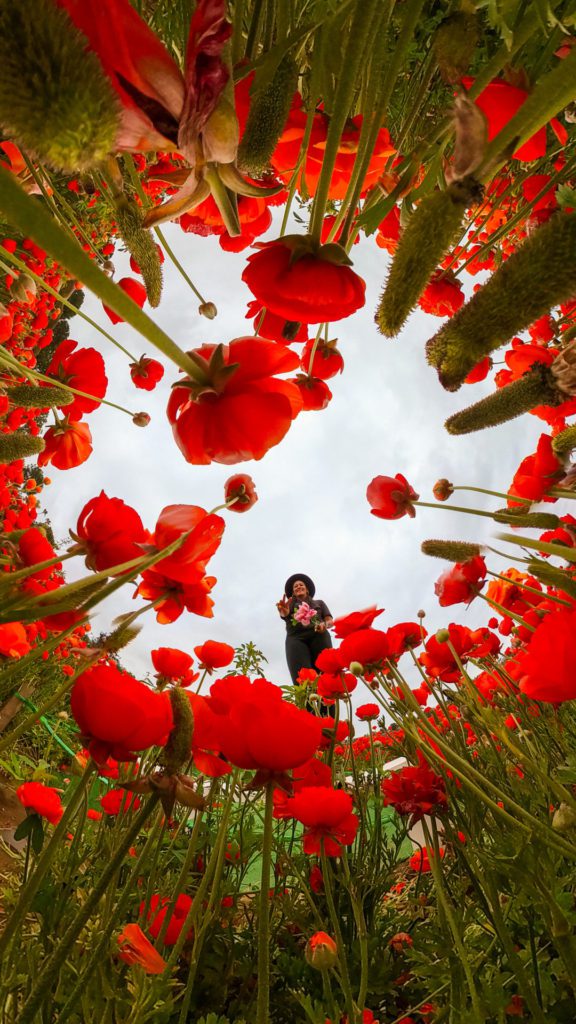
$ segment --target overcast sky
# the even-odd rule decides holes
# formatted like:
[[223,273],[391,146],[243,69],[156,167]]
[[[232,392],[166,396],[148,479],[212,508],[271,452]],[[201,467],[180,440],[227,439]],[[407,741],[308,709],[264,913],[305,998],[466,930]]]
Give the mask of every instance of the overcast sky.
[[[129,418],[104,406],[88,417],[95,452],[84,465],[67,473],[48,468],[54,485],[43,492],[57,539],[65,539],[84,504],[101,490],[134,506],[150,530],[164,505],[187,502],[209,509],[222,501],[224,481],[236,470],[252,474],[260,500],[247,514],[225,513],[227,525],[222,544],[207,570],[218,577],[213,620],[185,614],[171,626],[159,626],[150,611],[143,618],[144,632],[122,655],[126,667],[140,677],[152,669],[149,650],[162,645],[191,650],[208,638],[236,645],[252,640],[268,658],[268,678],[281,685],[290,682],[284,658],[284,625],[275,609],[287,576],[304,571],[316,581],[316,592],[336,617],[376,603],[387,610],[374,624],[383,627],[414,618],[419,608],[426,610],[425,626],[431,631],[454,620],[473,626],[487,622],[488,607],[478,599],[469,608],[439,609],[432,587],[448,564],[421,554],[420,541],[432,537],[486,540],[498,532],[490,520],[450,513],[443,508],[418,510],[416,518],[387,522],[370,515],[365,489],[374,476],[404,474],[423,500],[433,501],[431,488],[438,478],[505,491],[521,458],[533,451],[544,424],[530,416],[504,426],[460,438],[448,436],[442,425],[448,415],[494,389],[489,380],[453,394],[445,393],[424,357],[424,343],[442,321],[418,311],[395,341],[381,337],[372,320],[389,258],[371,238],[353,248],[354,267],[367,283],[367,303],[360,312],[331,328],[345,360],[344,374],[329,382],[334,397],[326,411],[301,413],[284,440],[259,462],[201,467],[188,465],[174,443],[165,412],[170,386],[179,372],[127,325],[112,327],[99,302],[88,296],[83,308],[135,354],[158,357],[166,366],[165,378],[153,393],[136,390],[130,379],[127,358],[78,317],[71,320],[71,337],[102,350],[109,379],[108,398],[135,411],[147,409],[153,420],[146,430],[133,426]],[[197,315],[198,301],[166,259],[164,297],[152,315],[182,348],[228,341],[252,331],[244,313],[251,295],[240,279],[247,255],[222,252],[217,239],[184,234],[177,225],[166,225],[166,236],[198,288],[218,306],[218,317],[211,322]],[[137,608],[128,585],[93,622],[96,631],[107,627],[114,615]],[[459,493],[457,504],[474,505],[474,497],[499,508],[500,500]],[[115,257],[116,279],[129,272],[123,255]],[[79,574],[82,563],[74,561],[66,568],[70,578]],[[476,281],[466,275],[467,289]]]

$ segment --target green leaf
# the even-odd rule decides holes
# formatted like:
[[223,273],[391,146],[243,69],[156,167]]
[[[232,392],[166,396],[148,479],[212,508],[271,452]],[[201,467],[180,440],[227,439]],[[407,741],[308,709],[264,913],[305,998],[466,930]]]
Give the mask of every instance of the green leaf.
[[560,207],[563,209],[570,208],[576,209],[576,189],[571,187],[567,184],[563,183],[556,189],[556,198]]
[[38,817],[35,813],[31,813],[18,825],[14,832],[14,839],[17,841],[27,838],[31,832],[34,826],[34,819]]
[[44,839],[44,827],[42,819],[37,815],[33,815],[34,821],[31,832],[31,843],[33,851],[38,855],[42,850]]

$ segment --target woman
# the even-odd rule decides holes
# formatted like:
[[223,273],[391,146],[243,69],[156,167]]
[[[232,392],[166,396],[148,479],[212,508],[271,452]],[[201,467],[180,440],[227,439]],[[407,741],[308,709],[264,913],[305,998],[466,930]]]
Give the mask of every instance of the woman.
[[[320,600],[314,600],[315,586],[312,580],[305,574],[294,574],[286,581],[284,594],[277,606],[280,616],[285,620],[287,632],[286,641],[286,657],[293,684],[296,684],[298,675],[302,668],[314,668],[316,660],[321,651],[332,646],[332,641],[328,630],[333,624],[333,618],[326,604]],[[306,610],[302,605],[308,605],[315,613],[314,617],[308,624]]]

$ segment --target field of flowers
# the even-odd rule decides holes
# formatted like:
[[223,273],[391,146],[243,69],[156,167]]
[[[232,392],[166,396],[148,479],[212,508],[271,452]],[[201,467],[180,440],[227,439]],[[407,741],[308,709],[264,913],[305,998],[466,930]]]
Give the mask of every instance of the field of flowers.
[[[576,490],[576,112],[576,1],[559,0],[126,0],[0,0],[0,1024],[506,1024],[514,1020],[573,1024],[576,1013],[576,521],[570,510]],[[297,417],[326,409],[333,398],[329,383],[345,366],[330,328],[366,305],[365,282],[354,270],[354,245],[374,235],[388,267],[373,330],[395,339],[416,307],[430,315],[424,355],[448,393],[493,378],[493,393],[470,405],[456,398],[445,430],[463,436],[516,419],[519,439],[528,414],[541,420],[541,438],[500,491],[438,479],[431,501],[421,499],[409,468],[386,463],[366,487],[365,512],[385,521],[416,516],[420,507],[445,508],[491,520],[495,547],[456,539],[429,539],[412,556],[441,559],[435,592],[446,626],[428,634],[422,613],[408,623],[374,605],[336,618],[333,644],[288,688],[266,678],[266,659],[249,638],[239,647],[209,639],[188,652],[170,646],[170,625],[183,615],[211,619],[217,593],[210,565],[225,532],[259,500],[251,464],[281,444]],[[88,495],[65,543],[57,541],[41,502],[51,468],[72,472],[93,454],[90,413],[108,403],[145,429],[150,415],[119,408],[101,352],[72,338],[80,320],[122,351],[143,404],[165,374],[174,379],[166,413],[176,444],[162,458],[231,467],[220,504],[210,510],[188,503],[165,505],[153,526],[134,507],[104,491]],[[217,235],[222,249],[236,254],[253,301],[237,315],[254,332],[186,352],[146,310],[160,307],[167,266],[208,321],[218,314],[193,283],[162,230],[165,221],[197,236]],[[155,674],[138,680],[123,666],[123,652],[154,617],[166,628],[166,645],[149,651]],[[120,590],[127,610],[99,635],[93,627],[94,611]],[[475,629],[451,620],[471,602],[485,606],[485,624]],[[130,324],[147,354],[134,355],[114,336],[116,323]],[[82,309],[87,291],[101,303],[105,329]],[[277,239],[259,242],[273,223],[273,207],[283,215]],[[131,275],[118,278],[113,260],[128,254]],[[366,403],[381,401],[381,387],[367,379]]]

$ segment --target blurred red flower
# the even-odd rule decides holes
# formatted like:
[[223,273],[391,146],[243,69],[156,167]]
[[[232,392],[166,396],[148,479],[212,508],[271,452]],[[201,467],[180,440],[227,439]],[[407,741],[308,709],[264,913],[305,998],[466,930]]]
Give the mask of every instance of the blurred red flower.
[[141,803],[140,799],[133,793],[120,788],[109,790],[100,800],[100,804],[104,812],[109,815],[114,816],[126,813],[130,810],[135,811],[140,807]]
[[347,666],[354,662],[360,663],[365,671],[374,671],[382,667],[388,656],[389,647],[386,632],[374,629],[362,629],[349,634],[342,642],[338,650],[343,663]]
[[392,806],[401,815],[411,815],[410,827],[426,815],[430,815],[435,808],[440,810],[447,806],[447,799],[444,780],[441,776],[437,775],[425,764],[404,767],[382,781],[381,786],[385,806]]
[[165,961],[147,938],[141,928],[136,924],[126,924],[117,939],[118,947],[118,957],[126,963],[131,964],[137,964],[142,967],[147,974],[162,974],[167,965]]
[[327,856],[341,856],[342,846],[350,846],[354,841],[359,823],[357,816],[353,812],[353,804],[352,797],[343,791],[327,786],[305,787],[288,801],[287,808],[291,816],[304,825],[303,846],[305,854],[319,854],[323,849]]
[[440,317],[451,316],[463,305],[465,298],[461,283],[448,272],[439,271],[435,273],[417,303],[424,312]]
[[[547,492],[564,474],[563,466],[552,450],[552,438],[546,434],[542,434],[539,439],[536,452],[523,459],[508,489],[507,493],[528,499],[533,502],[545,498]],[[521,504],[524,508],[524,503],[515,502],[512,498],[508,498],[508,507],[517,507]]]
[[93,451],[91,433],[87,424],[80,422],[69,422],[66,417],[58,426],[50,427],[43,436],[45,443],[45,448],[37,457],[38,466],[42,467],[50,463],[60,470],[65,470],[74,468],[87,460]]
[[368,486],[366,494],[368,502],[371,506],[371,514],[383,519],[397,519],[407,515],[413,518],[416,514],[412,503],[418,500],[419,496],[401,473],[394,477],[378,476],[374,478]]
[[363,629],[371,627],[376,617],[383,613],[384,609],[379,609],[375,605],[366,609],[351,613],[346,616],[340,617],[334,620],[334,630],[336,637],[343,639],[351,633]]
[[[119,280],[117,284],[141,309],[148,298],[145,286],[134,278],[126,277]],[[106,313],[113,324],[117,324],[124,321],[122,317],[109,307],[103,304],[103,308]]]
[[29,652],[31,648],[27,635],[25,627],[19,622],[9,622],[0,624],[0,654],[6,657],[19,658],[23,656]]
[[480,591],[484,584],[487,570],[485,561],[481,556],[477,555],[462,563],[455,563],[441,575],[435,584],[434,590],[441,607],[445,607],[459,603],[469,604]]
[[157,673],[166,678],[171,679],[176,679],[180,678],[186,674],[190,668],[193,662],[192,656],[180,650],[166,647],[161,647],[151,651],[151,658]]
[[355,711],[356,717],[361,721],[371,721],[378,718],[382,712],[378,704],[372,703],[368,703],[357,707]]
[[[474,102],[486,116],[488,128],[488,141],[492,140],[511,120],[528,98],[529,94],[525,89],[516,87],[501,79],[494,79],[476,98]],[[520,147],[513,154],[513,158],[523,161],[532,161],[546,156],[546,126],[543,126]],[[555,117],[549,122],[563,146],[566,140],[566,131]],[[475,80],[470,77],[463,77],[462,82],[466,89],[470,88]]]
[[[163,941],[164,946],[174,946],[179,938],[187,916],[193,902],[191,897],[184,893],[180,893],[176,900]],[[172,902],[171,897],[162,897],[157,893],[151,897],[145,920],[149,931],[153,938],[158,938]],[[146,903],[142,901],[138,913],[143,914],[146,909]],[[194,934],[191,927],[187,934],[187,940]]]
[[58,346],[46,371],[47,375],[52,376],[58,381],[94,397],[93,399],[75,395],[73,402],[63,407],[68,420],[79,421],[83,415],[96,409],[100,404],[100,399],[105,396],[108,384],[103,357],[95,348],[77,348],[78,342],[68,338]]
[[199,662],[200,669],[205,670],[211,673],[214,669],[228,666],[232,661],[234,657],[235,651],[234,647],[226,643],[209,640],[193,649]]
[[[417,850],[409,859],[409,864],[414,872],[428,873],[432,870],[430,862],[435,856],[434,849],[424,846],[421,850]],[[439,846],[439,857],[441,861],[445,855],[445,849]]]
[[576,698],[576,649],[574,643],[574,631],[576,627],[576,610],[563,610],[547,614],[540,622],[523,651],[513,658],[519,666],[520,674],[520,689],[526,696],[536,700],[558,703]]
[[63,814],[63,809],[59,793],[52,787],[47,786],[37,781],[31,781],[21,784],[16,791],[17,798],[27,811],[39,815],[55,826],[59,822]]
[[[258,499],[253,478],[247,474],[236,474],[228,479],[225,483],[224,488],[224,499],[229,510],[242,513],[248,510],[255,504]],[[237,499],[231,502],[232,497]]]

